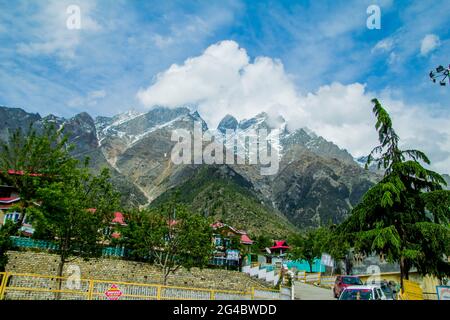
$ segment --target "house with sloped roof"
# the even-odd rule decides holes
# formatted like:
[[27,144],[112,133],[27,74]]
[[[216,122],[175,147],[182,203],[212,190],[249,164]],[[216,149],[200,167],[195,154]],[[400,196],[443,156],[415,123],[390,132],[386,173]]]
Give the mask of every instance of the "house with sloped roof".
[[246,231],[237,229],[220,221],[217,221],[211,225],[213,232],[213,237],[214,253],[211,261],[211,265],[218,266],[222,266],[228,268],[237,268],[241,267],[243,254],[248,253],[250,247],[254,242],[250,238]]
[[19,192],[13,187],[5,185],[0,185],[0,226],[4,224],[7,220],[18,221],[20,214],[13,210],[13,206],[18,204],[20,201]]
[[286,240],[274,240],[272,246],[265,249],[264,260],[263,264],[274,265],[281,267],[281,264],[284,262],[287,255],[287,251],[290,250],[290,246],[288,245]]
[[[21,201],[19,191],[15,187],[5,184],[5,181],[0,180],[0,227],[5,224],[8,220],[16,222],[21,218],[21,213],[14,210],[14,207],[18,205]],[[22,222],[22,226],[20,229],[22,235],[29,236],[33,235],[34,229],[31,224],[28,220],[26,214]],[[25,175],[25,172],[20,170],[7,170],[7,176],[21,176]],[[34,173],[28,173],[29,176],[40,176],[40,174]]]

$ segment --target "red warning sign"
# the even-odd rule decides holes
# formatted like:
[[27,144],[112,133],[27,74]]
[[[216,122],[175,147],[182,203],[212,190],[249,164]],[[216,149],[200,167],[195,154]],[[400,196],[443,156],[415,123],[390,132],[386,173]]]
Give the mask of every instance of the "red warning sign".
[[107,295],[108,300],[118,300],[121,295],[122,295],[122,291],[114,284],[106,291],[105,292],[106,297]]

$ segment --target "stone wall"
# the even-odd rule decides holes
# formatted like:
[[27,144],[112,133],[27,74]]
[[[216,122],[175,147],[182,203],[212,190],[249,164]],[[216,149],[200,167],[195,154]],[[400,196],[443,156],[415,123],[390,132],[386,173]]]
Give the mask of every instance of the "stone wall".
[[[102,259],[92,259],[85,261],[78,259],[65,265],[64,270],[64,276],[68,276],[67,269],[70,265],[75,265],[79,266],[82,279],[112,280],[127,282],[150,283],[162,283],[161,273],[158,268],[148,263],[135,262],[126,260],[101,258]],[[167,285],[228,290],[248,291],[253,287],[257,287],[264,288],[263,284],[251,278],[247,275],[241,272],[215,269],[203,269],[193,268],[189,271],[185,269],[180,268],[176,273],[169,276]],[[9,260],[6,269],[7,272],[22,273],[29,273],[47,275],[56,275],[59,258],[57,255],[47,253],[26,251],[9,251],[8,256]]]

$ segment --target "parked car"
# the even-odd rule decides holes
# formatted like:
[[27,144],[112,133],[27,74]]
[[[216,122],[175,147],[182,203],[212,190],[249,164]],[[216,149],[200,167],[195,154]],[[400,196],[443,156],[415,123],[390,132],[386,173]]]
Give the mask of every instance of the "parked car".
[[335,298],[339,298],[343,290],[347,287],[355,285],[363,285],[363,283],[359,277],[357,276],[337,276],[333,288],[333,294]]
[[395,283],[391,281],[389,282],[386,280],[381,280],[383,281],[372,283],[367,283],[366,281],[366,285],[374,285],[380,287],[382,291],[383,291],[385,295],[387,300],[395,300],[396,298],[396,292]]
[[387,300],[386,296],[380,286],[374,285],[358,285],[356,286],[349,286],[344,289],[340,295],[339,300]]

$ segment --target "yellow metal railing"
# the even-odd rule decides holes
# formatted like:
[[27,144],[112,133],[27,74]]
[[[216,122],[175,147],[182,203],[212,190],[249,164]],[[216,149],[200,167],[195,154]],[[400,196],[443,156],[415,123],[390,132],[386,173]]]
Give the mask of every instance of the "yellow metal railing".
[[321,276],[320,279],[320,283],[319,281],[320,286],[326,286],[333,287],[334,284],[336,279],[336,275],[332,276]]
[[240,291],[171,286],[156,284],[133,283],[110,280],[81,279],[75,282],[71,278],[46,275],[4,272],[0,274],[0,300],[5,299],[22,300],[20,299],[35,300],[51,300],[55,299],[68,300],[106,300],[110,299],[107,294],[110,290],[114,290],[120,293],[117,298],[121,300],[186,300],[184,299],[211,300],[217,299],[224,300],[251,300],[274,299],[281,299],[282,295],[281,290],[272,290],[252,287],[250,291]]
[[423,290],[422,289],[419,284],[412,281],[407,280],[403,280],[404,291],[403,289],[403,291],[399,293],[398,298],[400,300],[424,300]]
[[301,282],[308,283],[315,283],[322,286],[333,286],[337,275],[329,276],[325,276],[321,274],[323,273],[308,273],[305,271],[299,271],[296,275],[296,280]]
[[306,271],[300,272],[300,270],[297,274],[297,281],[305,282],[306,284]]
[[3,299],[4,289],[4,288],[6,285],[6,273],[4,272],[0,272],[0,300]]

